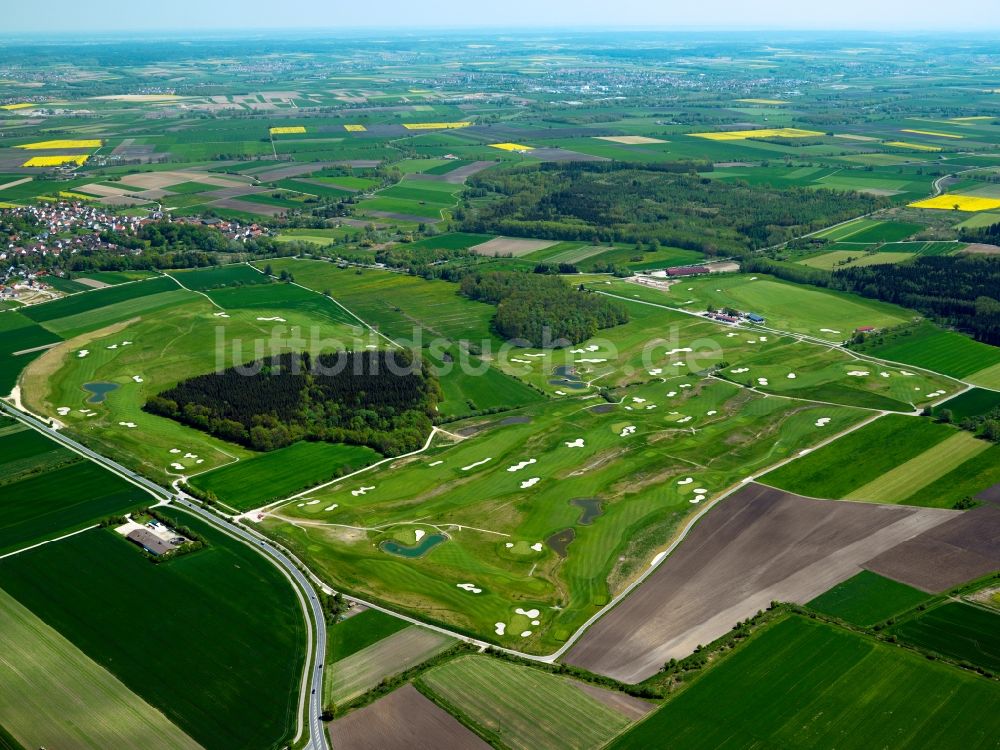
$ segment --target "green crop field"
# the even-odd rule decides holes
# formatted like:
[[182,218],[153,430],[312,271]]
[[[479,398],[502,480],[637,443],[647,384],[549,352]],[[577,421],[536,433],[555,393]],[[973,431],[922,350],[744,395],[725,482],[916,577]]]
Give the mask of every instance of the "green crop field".
[[331,479],[339,474],[354,471],[372,463],[382,456],[368,447],[316,442],[300,442],[251,458],[245,459],[193,477],[190,482],[196,488],[213,494],[223,503],[239,511],[258,507]]
[[62,338],[15,311],[6,311],[0,314],[0,393],[7,395],[14,386],[21,371],[33,360],[39,356],[41,352],[26,352],[30,350],[59,342]]
[[[9,552],[93,524],[110,516],[115,516],[150,502],[150,497],[146,492],[108,472],[92,462],[79,458],[63,448],[49,454],[43,471],[36,471],[14,481],[1,483],[2,497],[0,504],[4,512],[4,523],[0,530],[0,552]],[[38,451],[51,451],[55,444],[35,446]],[[6,436],[20,440],[21,435]]]
[[[109,529],[92,530],[0,561],[0,586],[142,698],[160,711],[207,750],[241,747],[282,747],[294,731],[305,634],[300,606],[282,574],[255,551],[182,512],[176,517],[207,540],[208,548],[160,565],[151,565],[135,547]],[[233,670],[238,668],[241,678],[232,680]]]
[[327,652],[327,662],[335,662],[353,654],[393,634],[410,626],[409,622],[374,609],[366,609],[330,627],[328,631]]
[[929,599],[930,595],[906,585],[878,575],[867,570],[863,571],[830,589],[808,603],[809,607],[819,612],[839,618],[858,626],[869,627],[915,607]]
[[[4,654],[0,664],[0,718],[6,731],[0,730],[0,748],[15,750],[44,747],[59,748],[141,747],[153,750],[197,750],[200,746],[110,673],[90,659],[70,642],[4,591],[0,589],[0,650]],[[14,737],[19,744],[11,744]]]
[[[425,615],[509,647],[550,652],[643,567],[699,503],[696,487],[712,497],[757,469],[774,463],[857,421],[860,415],[853,409],[762,397],[721,381],[682,378],[629,389],[625,402],[591,410],[596,403],[571,399],[525,408],[514,413],[447,425],[460,436],[466,426],[491,425],[467,438],[439,436],[430,450],[419,457],[388,463],[275,509],[260,524],[336,587]],[[590,499],[599,515],[582,523],[583,510],[572,499]],[[423,536],[426,552],[396,554],[382,548],[386,544],[418,549]],[[517,612],[534,608],[544,613],[539,620]],[[832,420],[824,427],[815,426],[820,416]],[[495,623],[505,623],[505,634],[499,635]],[[764,442],[755,438],[760,433],[774,437]]]
[[265,284],[271,283],[271,279],[249,265],[240,264],[188,271],[175,271],[170,274],[186,288],[197,291],[202,291],[220,287]]
[[630,724],[624,716],[585,692],[572,680],[529,667],[483,656],[464,656],[432,669],[420,678],[421,684],[446,704],[507,747],[517,750],[560,747],[589,748],[600,747]]
[[883,344],[864,348],[866,353],[881,358],[926,368],[994,389],[1000,388],[1000,349],[981,343],[961,334],[943,330],[931,323],[926,322],[902,335],[891,337]]
[[24,314],[36,322],[47,323],[130,300],[176,290],[178,285],[167,277],[160,277],[155,279],[90,291],[85,293],[30,307],[24,310]]
[[846,237],[839,237],[840,241],[847,240],[858,243],[889,242],[896,242],[906,239],[922,229],[923,225],[906,222],[881,222],[873,226],[868,227],[858,232],[850,234]]
[[216,305],[225,310],[247,310],[262,311],[262,317],[268,317],[265,313],[270,310],[273,314],[269,317],[286,317],[288,322],[293,325],[301,321],[295,319],[295,313],[305,314],[314,320],[318,319],[330,323],[352,326],[357,325],[357,321],[336,304],[319,293],[291,284],[280,283],[245,287],[227,288],[210,290],[209,295]]
[[[667,704],[608,746],[616,750],[655,747],[665,735],[674,749],[774,747],[799,748],[832,747],[863,750],[874,747],[930,747],[961,750],[992,747],[1000,730],[1000,715],[989,708],[1000,699],[1000,685],[830,625],[792,615],[757,635],[745,646],[710,669]],[[721,706],[726,707],[724,720],[719,716]]]
[[492,240],[494,235],[477,234],[454,232],[425,238],[409,244],[405,247],[412,248],[445,249],[451,250],[458,249],[465,249]]
[[1000,614],[981,607],[961,602],[950,601],[919,613],[895,625],[891,630],[900,640],[956,660],[974,665],[996,673],[1000,670]]
[[[142,316],[150,316],[156,314],[169,314],[169,310],[191,299],[192,293],[178,288],[173,290],[149,295],[145,295],[44,322],[44,326],[55,333],[68,340],[78,336]],[[77,294],[67,300],[81,299],[94,292]],[[130,284],[108,289],[130,288],[135,285]]]
[[[950,427],[925,419],[890,414],[808,455],[797,459],[766,475],[762,480],[766,484],[810,497],[842,498],[950,507],[964,496],[962,487],[940,487],[936,482],[953,471],[968,473],[990,446]],[[985,488],[985,476],[973,474],[973,481]],[[941,492],[928,493],[929,487],[937,487]]]

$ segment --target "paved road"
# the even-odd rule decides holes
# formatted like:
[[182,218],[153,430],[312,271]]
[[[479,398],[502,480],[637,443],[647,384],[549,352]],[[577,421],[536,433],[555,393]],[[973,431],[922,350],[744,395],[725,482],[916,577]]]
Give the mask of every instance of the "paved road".
[[114,461],[99,454],[52,428],[43,421],[1,402],[0,409],[15,418],[80,454],[138,485],[160,499],[183,507],[224,532],[254,547],[286,572],[295,583],[297,592],[312,620],[309,624],[313,659],[306,659],[303,678],[303,683],[308,701],[308,742],[304,750],[327,750],[328,746],[321,717],[322,711],[323,666],[325,659],[327,635],[325,617],[315,589],[309,580],[283,552],[273,546],[263,537],[220,518],[180,495],[176,496],[171,492]]

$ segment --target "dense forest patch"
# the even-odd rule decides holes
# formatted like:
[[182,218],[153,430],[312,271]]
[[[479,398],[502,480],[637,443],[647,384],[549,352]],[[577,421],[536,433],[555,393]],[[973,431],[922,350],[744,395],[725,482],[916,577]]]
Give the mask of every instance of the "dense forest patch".
[[574,288],[555,276],[509,272],[487,272],[467,275],[461,281],[461,292],[472,299],[498,305],[493,324],[499,334],[510,340],[521,339],[536,347],[555,347],[576,344],[594,336],[599,330],[628,322],[628,313],[621,304],[608,298]]
[[439,383],[405,352],[342,352],[311,357],[308,353],[291,353],[188,379],[150,399],[144,409],[262,452],[283,447],[302,439],[366,445],[386,455],[397,455],[421,447],[431,428],[431,416],[439,397]]
[[462,230],[470,232],[597,242],[648,242],[655,239],[663,244],[713,254],[736,254],[786,241],[801,234],[889,205],[886,199],[856,193],[799,188],[775,189],[767,185],[752,185],[742,181],[722,182],[693,171],[695,164],[675,165],[685,171],[634,169],[626,165],[582,163],[569,166],[530,168],[483,174],[470,180],[470,187],[485,195],[498,194],[504,198],[463,214]]

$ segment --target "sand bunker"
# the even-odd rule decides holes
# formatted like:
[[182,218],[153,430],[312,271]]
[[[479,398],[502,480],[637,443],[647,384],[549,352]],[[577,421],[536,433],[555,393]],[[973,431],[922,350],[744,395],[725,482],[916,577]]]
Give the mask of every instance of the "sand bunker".
[[466,591],[474,594],[478,594],[482,592],[482,589],[478,587],[471,583],[462,583],[457,585],[457,587]]
[[681,384],[677,387],[684,389],[693,387],[690,385],[692,384],[687,383],[683,383],[685,384]]
[[[581,354],[589,352],[595,352],[599,350],[599,346],[591,344],[584,348],[574,349],[570,352],[576,354]],[[545,356],[543,355],[527,355],[530,356]]]
[[676,348],[669,351],[665,352],[665,356],[669,356],[677,353],[684,352],[693,352],[693,349],[690,347],[684,347],[682,348]]
[[136,423],[132,422],[119,422],[118,424],[125,427],[130,428],[135,428],[137,427]]
[[177,454],[181,452],[181,450],[176,448],[173,448],[169,450],[169,453],[173,454]]
[[434,467],[439,465],[443,463],[443,460],[437,460],[428,464],[429,467]]
[[106,348],[110,350],[114,350],[118,348],[118,344],[113,344],[106,347]]
[[506,548],[512,548],[515,546],[514,543],[510,542],[506,542],[505,545]]
[[860,370],[854,370],[847,372],[847,376],[862,377],[870,375],[870,371]]
[[215,317],[224,318],[228,318],[230,317],[227,313],[223,312],[218,312],[214,314]]
[[718,413],[717,410],[710,410],[705,413],[709,416],[713,416],[717,414]]
[[583,358],[576,361],[579,363],[600,363],[607,362],[607,358]]
[[665,394],[669,398],[675,397],[677,395],[677,391],[670,391]]
[[632,434],[636,432],[636,426],[626,426],[620,433],[620,437],[625,437]]
[[77,351],[77,356],[81,358],[85,357],[89,355],[89,350],[84,349]]
[[197,454],[195,454],[188,452],[189,453],[185,453],[184,458],[187,459],[195,459],[198,457]]
[[426,532],[425,531],[421,529],[417,529],[416,531],[415,529],[415,540],[418,542],[424,537]]
[[502,622],[496,622],[495,625],[495,633],[498,635],[503,636],[505,633],[506,624]]
[[584,447],[584,438],[577,438],[576,440],[565,442],[566,447],[571,448],[580,448]]
[[171,463],[171,468],[180,471],[184,470],[185,467],[181,464],[176,462],[172,462],[174,463]]
[[531,364],[531,362],[527,360],[512,357],[510,360],[512,362],[524,364]]
[[328,512],[333,510],[340,506],[337,504],[332,504],[324,509],[324,511]]
[[888,372],[884,372],[884,371],[879,373],[880,377],[887,378],[888,378],[892,375]]
[[540,481],[540,477],[532,477],[527,480],[523,481],[520,485],[521,489],[526,489],[532,487]]
[[489,457],[479,461],[471,464],[461,468],[462,471],[468,471],[472,469],[487,463],[493,459]]
[[369,491],[376,489],[374,486],[363,486],[358,489],[351,491],[352,496],[361,496],[365,495]]
[[828,417],[822,417],[817,419],[814,423],[816,427],[823,427],[827,425],[832,419]]
[[649,410],[657,408],[657,405],[655,404],[650,404],[645,407],[646,410]]
[[543,543],[541,542],[537,542],[533,544],[532,544],[530,548],[534,551],[539,552],[543,551]]
[[651,376],[657,376],[663,373],[661,368],[653,368],[648,371]]
[[136,376],[132,376],[132,380],[137,383],[141,383],[144,382],[142,377],[137,375]]
[[531,609],[527,610],[520,608],[515,609],[515,614],[522,615],[530,619],[534,619],[539,617],[540,613],[539,609]]
[[638,397],[632,397],[632,401],[635,403],[640,404],[645,403],[646,399]]
[[522,638],[526,638],[530,636],[533,632],[529,630],[526,630],[521,632],[521,634],[520,634]]
[[507,468],[507,472],[515,472],[519,471],[528,466],[537,463],[536,459],[532,458],[527,460],[520,462]]
[[740,367],[742,368],[736,368],[729,371],[733,374],[741,374],[749,371],[749,368],[745,367]]
[[685,416],[675,422],[678,424],[684,424],[691,421],[693,417],[689,416]]
[[555,393],[556,395],[565,396],[566,394],[565,392],[560,390],[556,390]]
[[796,379],[797,375],[794,373],[790,373],[786,376],[787,378],[788,379]]
[[770,384],[767,378],[763,377],[759,377],[757,380],[758,384],[762,386],[766,386]]
[[257,317],[255,320],[263,322],[287,322],[283,317],[273,316],[275,317]]
[[306,505],[310,506],[318,504],[320,501],[316,499],[307,502]]
[[692,477],[685,477],[684,479],[678,480],[677,484],[680,485],[686,485],[690,484],[694,481]]
[[826,328],[821,328],[820,331],[826,333],[837,334],[842,333],[838,330]]
[[61,416],[65,416],[70,413],[71,409],[70,407],[58,407],[57,409],[57,413]]
[[900,374],[904,376],[914,376],[915,374],[911,372],[904,370],[900,370]]

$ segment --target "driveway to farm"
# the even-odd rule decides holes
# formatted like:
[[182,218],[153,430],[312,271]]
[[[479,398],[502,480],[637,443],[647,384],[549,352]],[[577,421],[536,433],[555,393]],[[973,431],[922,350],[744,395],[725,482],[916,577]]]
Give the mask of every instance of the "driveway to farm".
[[116,462],[97,453],[56,430],[32,415],[1,402],[2,411],[59,443],[137,485],[159,499],[161,504],[173,504],[197,515],[221,531],[253,547],[283,570],[298,595],[306,617],[309,640],[307,651],[312,651],[312,658],[305,659],[296,737],[296,742],[302,735],[302,705],[308,702],[308,741],[303,750],[328,750],[322,718],[322,702],[323,666],[326,650],[326,621],[315,588],[291,559],[262,536],[238,526],[205,510],[182,493],[176,495]]

